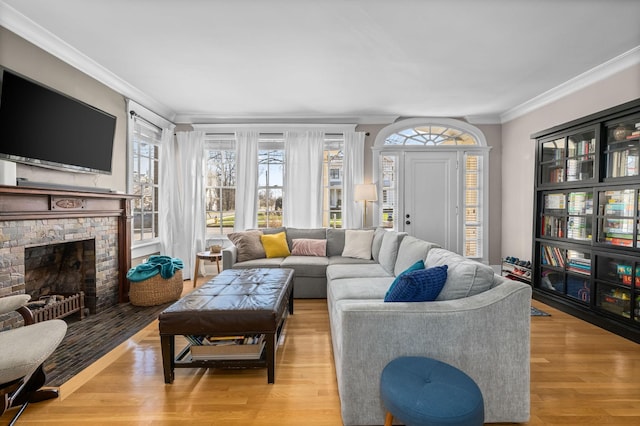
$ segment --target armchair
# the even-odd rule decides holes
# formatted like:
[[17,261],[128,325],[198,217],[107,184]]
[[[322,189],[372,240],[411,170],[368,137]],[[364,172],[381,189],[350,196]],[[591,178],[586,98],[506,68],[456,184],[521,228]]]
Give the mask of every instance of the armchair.
[[13,425],[29,403],[57,397],[59,393],[54,389],[39,389],[45,384],[45,375],[43,369],[43,363],[50,356],[60,343],[66,334],[67,325],[64,321],[57,319],[34,323],[32,313],[26,306],[31,296],[22,294],[9,296],[0,298],[0,316],[14,311],[19,313],[23,318],[24,326],[0,332],[0,416],[10,409],[21,406],[9,424]]

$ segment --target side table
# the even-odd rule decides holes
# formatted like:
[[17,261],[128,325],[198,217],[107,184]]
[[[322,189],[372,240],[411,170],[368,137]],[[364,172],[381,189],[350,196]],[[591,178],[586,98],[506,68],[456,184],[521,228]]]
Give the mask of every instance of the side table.
[[193,287],[195,288],[197,283],[198,276],[199,274],[200,260],[206,260],[213,261],[215,260],[217,268],[217,272],[220,273],[220,260],[222,256],[222,252],[215,253],[208,251],[205,251],[196,253],[195,271],[193,283]]

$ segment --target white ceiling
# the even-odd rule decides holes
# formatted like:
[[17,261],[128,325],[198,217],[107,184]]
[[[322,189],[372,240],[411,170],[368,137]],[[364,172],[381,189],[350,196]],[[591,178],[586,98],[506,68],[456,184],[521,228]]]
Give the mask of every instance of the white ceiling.
[[527,102],[607,62],[639,63],[640,51],[640,0],[387,0],[181,0],[1,0],[2,25],[65,59],[126,95],[173,120],[198,122],[267,121],[379,122],[400,116],[504,117]]

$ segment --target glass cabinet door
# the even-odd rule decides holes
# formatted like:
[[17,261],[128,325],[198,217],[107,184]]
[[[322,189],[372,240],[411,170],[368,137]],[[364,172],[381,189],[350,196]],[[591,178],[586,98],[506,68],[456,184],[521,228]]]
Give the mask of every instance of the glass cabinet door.
[[568,193],[568,202],[567,211],[568,215],[567,224],[567,238],[582,241],[588,241],[592,239],[593,192],[589,191],[576,191]]
[[566,194],[561,192],[559,193],[548,193],[543,196],[543,201],[544,205],[541,220],[541,227],[540,232],[542,237],[547,237],[564,238],[566,226]]
[[633,189],[624,189],[599,192],[598,201],[598,242],[615,246],[626,247],[633,247],[634,243],[634,229],[636,221],[635,213],[636,205],[635,203],[637,191]]
[[566,167],[567,181],[580,181],[594,178],[595,140],[595,130],[591,130],[580,133],[568,137],[567,144],[567,162]]
[[571,297],[585,303],[590,303],[591,254],[578,250],[566,250],[567,290],[567,296]]
[[596,156],[597,134],[595,125],[591,127],[574,131],[562,137],[557,137],[540,143],[539,162],[539,180],[541,185],[592,180],[596,178],[595,173],[596,168],[595,163]]
[[605,152],[607,160],[607,170],[606,174],[607,178],[616,178],[634,176],[640,175],[640,116],[635,116],[613,123],[607,124],[607,140]]
[[565,158],[565,138],[560,138],[551,141],[543,142],[541,145],[541,156],[540,160],[541,174],[541,183],[557,183],[564,182],[565,170],[564,172]]
[[540,278],[540,288],[557,292],[565,295],[565,280],[564,276],[565,254],[565,250],[550,245],[542,244],[540,246]]

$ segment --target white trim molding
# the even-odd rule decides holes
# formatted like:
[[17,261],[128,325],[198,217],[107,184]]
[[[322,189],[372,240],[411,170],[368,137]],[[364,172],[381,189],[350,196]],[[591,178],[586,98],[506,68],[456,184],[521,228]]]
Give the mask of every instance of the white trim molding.
[[0,25],[57,58],[91,77],[126,97],[148,106],[171,121],[176,113],[171,109],[127,82],[52,33],[26,17],[4,2],[0,0]]
[[355,130],[356,124],[315,124],[293,123],[242,123],[237,124],[192,124],[194,130],[202,131],[206,133],[233,133],[240,130],[248,130],[257,131],[263,133],[275,133],[298,130],[304,131],[311,130],[318,130],[330,133],[350,132]]
[[635,65],[640,64],[640,45],[612,59],[589,70],[545,92],[522,104],[508,110],[501,114],[501,122],[505,123],[546,105],[597,82],[605,79],[616,73]]

